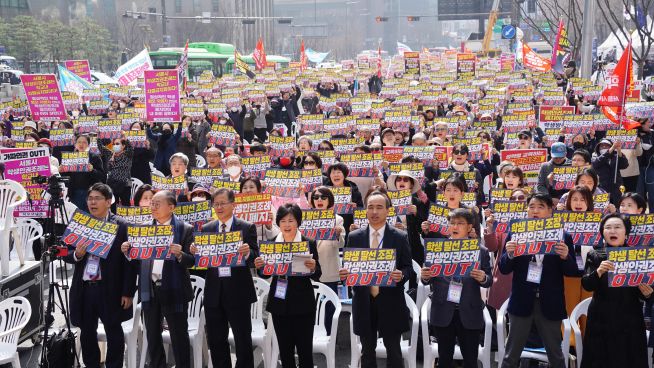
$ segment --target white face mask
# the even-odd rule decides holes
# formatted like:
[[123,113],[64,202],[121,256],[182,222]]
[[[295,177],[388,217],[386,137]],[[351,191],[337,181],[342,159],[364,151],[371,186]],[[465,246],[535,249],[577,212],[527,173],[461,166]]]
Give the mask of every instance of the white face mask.
[[641,145],[643,150],[648,150],[652,148],[652,144],[642,143]]
[[604,154],[609,151],[607,150],[609,149],[601,149],[600,148],[599,153],[603,155]]
[[120,104],[119,102],[119,107],[122,109],[126,107],[126,104],[122,102]]
[[193,198],[190,200],[193,202],[198,202],[205,201],[205,198],[198,196]]
[[239,175],[241,171],[241,168],[237,166],[230,166],[227,170],[227,171],[230,176],[235,177]]

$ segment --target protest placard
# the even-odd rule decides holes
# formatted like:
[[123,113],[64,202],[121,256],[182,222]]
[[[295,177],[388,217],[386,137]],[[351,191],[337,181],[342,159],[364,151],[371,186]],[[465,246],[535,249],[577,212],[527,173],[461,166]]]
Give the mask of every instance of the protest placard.
[[650,285],[654,284],[654,248],[641,246],[637,247],[606,247],[607,259],[614,263],[614,271],[608,271],[608,279],[609,287],[636,287],[640,284],[645,284]]
[[411,156],[422,161],[424,165],[431,165],[431,161],[434,159],[434,155],[436,146],[402,146],[402,158],[406,158]]
[[256,194],[235,194],[234,214],[236,217],[248,222],[255,224],[261,224],[268,225],[272,223],[272,204],[271,195],[266,193],[260,193]]
[[143,224],[152,223],[153,219],[152,216],[152,212],[150,207],[130,206],[120,206],[120,205],[116,207],[116,215],[122,217],[126,222],[136,224]]
[[335,152],[340,154],[349,153],[353,152],[355,148],[364,144],[365,140],[363,137],[357,137],[353,138],[334,138],[330,140],[334,147]]
[[480,249],[479,239],[425,239],[425,258],[424,267],[429,268],[431,277],[467,277],[473,269],[478,268]]
[[20,77],[27,100],[32,119],[35,121],[44,121],[67,120],[68,118],[63,100],[55,74],[22,74]]
[[420,57],[419,52],[415,51],[408,51],[404,53],[404,70],[405,74],[420,74]]
[[445,207],[431,203],[428,216],[429,228],[429,232],[433,232],[440,233],[444,235],[449,235],[449,223],[448,219],[449,213],[449,209]]
[[599,230],[602,214],[597,212],[578,212],[562,211],[560,212],[554,212],[553,217],[558,218],[564,225],[564,230],[572,236],[574,244],[577,246],[597,246],[601,237]]
[[223,146],[232,146],[236,145],[237,141],[237,133],[232,126],[227,125],[213,124],[211,128],[210,135],[210,142],[213,144]]
[[505,233],[511,220],[518,219],[523,219],[527,218],[527,207],[524,201],[511,202],[507,201],[495,201],[491,203],[490,208],[494,218],[493,228],[496,233]]
[[457,79],[469,79],[474,77],[475,73],[475,69],[476,55],[472,53],[457,53],[456,64]]
[[409,209],[412,204],[412,192],[408,188],[404,190],[396,191],[388,191],[387,193],[391,201],[392,205],[395,209],[395,213],[398,215],[405,215],[409,214]]
[[88,60],[65,60],[64,63],[64,67],[78,76],[83,79],[91,83],[93,82],[91,78],[91,72]]
[[92,172],[92,166],[89,162],[89,157],[88,152],[84,151],[85,152],[62,152],[61,162],[59,166],[59,172],[63,173],[66,172]]
[[337,214],[353,214],[356,207],[356,204],[352,202],[352,189],[348,185],[343,187],[330,187],[330,190],[334,196],[334,212]]
[[122,122],[117,119],[109,119],[103,120],[98,121],[97,139],[109,139],[111,140],[122,137]]
[[172,225],[135,225],[129,224],[127,230],[128,238],[128,242],[131,246],[128,252],[129,259],[160,259],[172,259],[173,255],[170,251],[170,245],[172,245],[174,237]]
[[73,129],[50,129],[50,140],[53,146],[54,147],[73,146],[75,143],[75,134]]
[[178,203],[174,210],[174,214],[178,217],[177,218],[191,224],[202,223],[206,222],[211,219],[212,213],[212,208],[209,200],[204,201],[192,202]]
[[640,215],[630,215],[629,218],[632,226],[627,239],[626,244],[628,246],[650,246],[654,245],[654,214],[644,214]]
[[274,275],[281,276],[285,275],[294,276],[301,276],[311,274],[306,272],[295,272],[292,267],[294,255],[306,256],[310,255],[308,241],[296,242],[278,242],[264,241],[259,244],[260,257],[264,260],[264,265],[260,271],[264,275]]
[[146,117],[147,121],[158,122],[175,122],[181,120],[180,106],[179,73],[176,69],[164,70],[159,69],[155,70],[145,70],[144,73],[146,112]]
[[271,167],[270,156],[266,155],[261,156],[257,156],[241,157],[241,164],[243,172],[244,173],[250,176],[254,176],[260,179],[263,179],[265,175],[265,171]]
[[302,115],[298,116],[298,121],[300,124],[301,129],[305,132],[311,131],[315,132],[323,130],[323,126],[324,116],[323,114],[308,114],[306,115]]
[[301,171],[294,170],[272,169],[268,169],[265,173],[264,178],[265,188],[265,192],[274,196],[295,198],[300,196],[300,186],[302,175]]
[[391,272],[396,268],[396,253],[394,249],[346,248],[343,252],[343,268],[347,269],[349,274],[345,282],[347,286],[372,286],[387,287],[394,286],[397,284],[390,278]]
[[200,184],[206,188],[211,187],[215,179],[223,178],[224,173],[222,168],[191,168],[191,177],[195,182]]
[[269,152],[270,156],[275,157],[290,156],[294,153],[294,149],[296,146],[295,137],[291,136],[287,137],[275,136],[270,135],[269,138],[270,145]]
[[[367,212],[366,208],[355,208],[353,215],[353,223],[357,225],[360,228],[368,225]],[[395,213],[394,207],[390,207],[389,212],[387,218],[387,224],[391,225],[395,224],[397,220],[397,217]]]
[[321,168],[311,169],[300,170],[301,176],[300,181],[303,186],[306,192],[310,192],[319,186],[321,186],[323,178]]
[[512,220],[508,227],[511,234],[511,240],[518,243],[514,252],[514,256],[518,256],[540,254],[553,254],[555,250],[554,246],[563,240],[563,224],[560,218],[551,217],[542,219],[532,219]]
[[302,210],[302,222],[299,230],[305,237],[316,240],[336,240],[338,237],[335,232],[336,222],[335,214],[333,210],[321,210],[316,209],[312,210]]
[[425,181],[424,172],[424,165],[421,161],[417,163],[414,162],[410,163],[390,163],[389,168],[390,174],[398,174],[402,171],[406,170],[410,172],[412,176],[418,180],[421,184]]
[[47,178],[51,176],[50,167],[50,156],[48,148],[35,148],[31,149],[9,148],[0,148],[1,162],[5,164],[4,174],[4,178],[18,182],[25,188],[30,199],[15,208],[13,213],[15,217],[43,218],[48,217],[48,201],[42,197],[47,184],[36,184],[32,182],[32,178],[38,176]]
[[98,122],[103,118],[100,116],[91,115],[87,116],[80,116],[77,120],[75,125],[78,130],[78,133],[81,134],[95,132],[98,130]]
[[195,255],[195,266],[201,268],[236,267],[245,266],[246,260],[243,256],[238,253],[239,247],[243,245],[242,231],[232,231],[234,232],[214,233],[200,233],[196,232],[194,235],[194,243],[197,248]]
[[143,130],[123,130],[123,136],[129,141],[133,148],[144,148],[148,147],[146,132]]
[[188,190],[188,186],[185,175],[180,175],[176,177],[163,177],[152,173],[151,177],[152,185],[155,190],[168,190],[173,192],[177,194],[184,193]]
[[216,178],[213,182],[211,186],[212,189],[219,189],[224,188],[229,189],[235,192],[235,193],[239,193],[240,191],[240,181],[236,181],[234,182],[224,179]]
[[348,176],[353,177],[374,177],[374,168],[380,164],[381,160],[381,154],[363,153],[353,153],[351,154],[342,154],[340,157],[340,162],[344,163],[348,168],[349,172]]
[[609,193],[601,193],[599,194],[594,194],[593,197],[594,210],[599,212],[606,213],[608,212],[608,208],[610,204],[610,198]]
[[538,173],[542,164],[547,162],[547,149],[511,149],[500,151],[501,161],[507,160],[512,162],[517,166],[521,168],[525,177],[526,185],[533,186],[538,182]]
[[621,141],[622,143],[622,149],[634,149],[636,145],[637,130],[635,129],[628,130],[622,129],[607,129],[605,138],[612,142]]
[[106,259],[109,253],[118,230],[118,224],[113,223],[93,218],[91,215],[79,209],[76,209],[71,219],[62,236],[63,243],[71,247],[86,246],[87,253]]
[[567,190],[572,189],[575,185],[577,174],[581,171],[582,167],[562,166],[553,166],[553,186],[555,190]]

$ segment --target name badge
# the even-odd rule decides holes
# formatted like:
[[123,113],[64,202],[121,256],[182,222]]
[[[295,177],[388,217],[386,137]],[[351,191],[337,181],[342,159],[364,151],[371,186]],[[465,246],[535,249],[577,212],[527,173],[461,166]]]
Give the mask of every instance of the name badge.
[[219,277],[231,277],[231,268],[229,267],[219,267],[218,269],[219,273]]
[[85,273],[88,275],[93,277],[97,275],[99,268],[99,262],[98,258],[94,256],[90,256],[87,261],[85,269]]
[[579,270],[584,270],[584,266],[583,259],[581,255],[577,255],[579,256],[576,256],[576,263]]
[[460,302],[462,291],[462,283],[460,282],[451,281],[449,285],[447,297],[447,301],[459,304]]
[[277,282],[274,297],[280,299],[285,300],[287,290],[288,282],[286,279],[278,279]]
[[530,282],[537,284],[540,284],[543,268],[542,264],[540,265],[539,265],[535,262],[530,262],[529,264],[527,276],[527,281]]

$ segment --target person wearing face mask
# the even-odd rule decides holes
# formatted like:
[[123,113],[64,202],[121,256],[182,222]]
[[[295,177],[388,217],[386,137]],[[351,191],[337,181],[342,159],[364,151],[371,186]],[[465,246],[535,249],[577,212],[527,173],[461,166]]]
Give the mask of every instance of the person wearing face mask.
[[[567,166],[570,164],[566,157],[567,152],[567,148],[565,144],[560,142],[557,142],[552,145],[550,152],[551,159],[547,162],[541,165],[538,176],[538,182],[535,189],[537,192],[549,194],[551,195],[553,188],[548,179],[553,170],[554,167]],[[561,192],[556,198],[560,197],[562,194]]]
[[241,105],[240,108],[236,106],[232,106],[227,113],[229,118],[233,123],[234,128],[240,137],[244,137],[244,119],[247,112],[248,111],[245,105]]
[[641,141],[641,146],[644,153],[638,158],[640,170],[640,177],[637,188],[638,193],[647,198],[650,209],[654,209],[654,133],[651,128],[651,119],[643,119],[637,133]]
[[173,123],[164,123],[161,127],[161,133],[153,132],[153,123],[151,121],[146,131],[147,138],[155,141],[157,145],[157,149],[154,160],[154,167],[166,176],[171,174],[169,162],[170,158],[175,152],[177,141],[180,139],[182,131],[182,123],[180,122],[175,133],[173,134]]
[[[151,173],[150,162],[155,156],[153,148],[151,147],[150,140],[146,139],[145,142],[145,147],[133,147],[133,155],[131,171],[131,177],[136,178],[147,184],[151,184]],[[135,131],[141,131],[143,128],[141,122],[135,122],[131,125],[130,130]]]
[[182,133],[176,144],[176,152],[184,153],[188,157],[189,161],[188,165],[189,169],[197,166],[196,159],[197,148],[198,144],[197,140],[198,136],[197,132],[190,116],[185,115],[181,117],[182,125]]
[[236,155],[237,154],[233,154],[228,156],[225,160],[225,166],[226,172],[225,179],[231,182],[240,182],[243,178],[242,166],[240,160],[240,156]]
[[268,127],[267,118],[271,110],[271,108],[268,99],[264,99],[263,104],[259,103],[254,103],[252,108],[252,112],[251,119],[253,119],[253,131],[255,136],[258,137],[261,142],[265,142],[267,138]]
[[88,192],[88,188],[92,185],[99,182],[105,183],[107,178],[106,173],[101,158],[97,155],[89,151],[90,143],[90,136],[83,134],[76,137],[75,148],[75,152],[88,152],[89,158],[89,162],[91,166],[91,172],[73,172],[62,174],[70,178],[68,185],[68,194],[70,201],[82,210],[88,212],[88,208],[86,199]]
[[620,191],[620,187],[623,183],[622,176],[620,170],[624,170],[628,167],[629,163],[622,150],[622,141],[613,142],[607,139],[602,139],[596,147],[592,159],[592,166],[599,178],[599,187],[609,193],[611,203],[617,203],[621,195]]
[[115,211],[117,205],[130,206],[131,186],[131,168],[133,160],[133,149],[131,144],[126,138],[117,138],[112,141],[111,151],[103,145],[100,146],[101,151],[109,151],[111,156],[107,162],[107,184],[110,186],[115,197],[115,201],[112,205],[112,210]]
[[653,292],[652,286],[642,283],[635,287],[609,287],[608,273],[615,270],[615,264],[608,259],[608,247],[626,247],[626,240],[631,229],[631,221],[619,214],[611,214],[601,219],[600,230],[605,248],[593,250],[588,254],[582,281],[583,288],[594,293],[588,308],[587,320],[583,343],[583,355],[580,367],[625,367],[644,368],[648,367],[646,331],[641,300],[650,300]]

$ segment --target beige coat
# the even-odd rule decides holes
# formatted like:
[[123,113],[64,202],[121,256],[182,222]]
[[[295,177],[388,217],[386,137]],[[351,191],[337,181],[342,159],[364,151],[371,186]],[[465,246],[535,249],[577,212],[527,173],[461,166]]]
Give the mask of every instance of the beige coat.
[[643,151],[641,145],[642,144],[638,144],[635,149],[623,149],[622,151],[628,161],[629,165],[626,169],[620,170],[621,175],[623,178],[626,177],[638,176],[640,174],[639,169],[638,157],[642,155]]
[[340,215],[336,215],[336,227],[341,229],[340,235],[338,240],[317,240],[317,247],[322,274],[320,278],[320,282],[336,282],[340,281],[339,274],[339,270],[341,267],[341,261],[339,255],[339,248],[343,248],[345,241],[345,230],[343,224],[343,219]]

